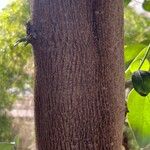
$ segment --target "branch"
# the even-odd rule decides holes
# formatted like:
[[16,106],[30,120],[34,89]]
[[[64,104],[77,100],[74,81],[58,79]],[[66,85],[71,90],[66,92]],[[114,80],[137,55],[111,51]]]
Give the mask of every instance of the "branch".
[[132,82],[133,81],[129,80],[125,82],[125,88],[133,88]]

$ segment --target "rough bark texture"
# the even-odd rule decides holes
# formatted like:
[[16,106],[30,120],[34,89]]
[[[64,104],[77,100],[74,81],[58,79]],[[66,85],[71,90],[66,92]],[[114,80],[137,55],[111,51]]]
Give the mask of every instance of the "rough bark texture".
[[35,111],[36,137],[38,150],[121,150],[122,138],[122,132],[124,117],[124,78],[123,55],[123,7],[122,0],[33,0],[33,8],[32,17],[33,27],[36,32],[37,36],[36,40],[32,41],[35,59]]

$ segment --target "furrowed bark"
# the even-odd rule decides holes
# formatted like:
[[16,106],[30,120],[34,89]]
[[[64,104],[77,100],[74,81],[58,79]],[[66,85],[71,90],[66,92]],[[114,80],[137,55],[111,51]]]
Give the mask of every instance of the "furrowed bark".
[[37,36],[36,40],[32,42],[35,60],[35,115],[36,133],[37,149],[40,150],[120,150],[122,142],[122,130],[123,126],[125,109],[124,108],[124,81],[123,48],[123,1],[117,0],[33,0],[32,15],[32,23]]

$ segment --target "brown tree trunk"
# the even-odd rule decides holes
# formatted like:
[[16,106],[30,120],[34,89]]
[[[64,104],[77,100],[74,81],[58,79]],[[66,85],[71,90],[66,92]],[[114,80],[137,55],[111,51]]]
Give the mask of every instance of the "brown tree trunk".
[[33,0],[32,15],[32,19],[33,27],[37,35],[37,37],[32,43],[34,51],[35,61],[35,111],[36,137],[38,150],[121,150],[122,136],[122,131],[124,119],[124,77],[123,54],[123,0]]

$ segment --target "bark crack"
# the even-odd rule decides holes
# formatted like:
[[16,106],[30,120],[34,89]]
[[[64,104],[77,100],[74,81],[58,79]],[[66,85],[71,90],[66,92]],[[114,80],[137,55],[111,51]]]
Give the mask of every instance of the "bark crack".
[[98,53],[100,49],[99,44],[99,39],[98,30],[97,15],[99,15],[99,11],[97,11],[97,4],[95,0],[94,0],[92,4],[92,27],[93,37],[94,43],[97,51]]

